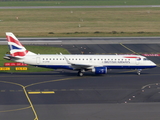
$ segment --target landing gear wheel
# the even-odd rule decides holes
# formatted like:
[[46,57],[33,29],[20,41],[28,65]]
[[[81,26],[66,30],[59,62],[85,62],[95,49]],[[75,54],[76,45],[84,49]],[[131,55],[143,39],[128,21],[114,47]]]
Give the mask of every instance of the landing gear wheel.
[[138,76],[139,74],[140,76],[142,69],[138,69],[137,72]]
[[83,76],[83,73],[82,72],[78,72],[78,76]]

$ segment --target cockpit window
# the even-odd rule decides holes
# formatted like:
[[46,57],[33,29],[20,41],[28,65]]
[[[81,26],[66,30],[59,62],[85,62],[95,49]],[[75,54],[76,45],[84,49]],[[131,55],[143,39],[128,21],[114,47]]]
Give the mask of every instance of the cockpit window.
[[147,58],[143,58],[144,61],[149,60]]
[[138,59],[137,57],[137,60],[141,60],[140,56]]

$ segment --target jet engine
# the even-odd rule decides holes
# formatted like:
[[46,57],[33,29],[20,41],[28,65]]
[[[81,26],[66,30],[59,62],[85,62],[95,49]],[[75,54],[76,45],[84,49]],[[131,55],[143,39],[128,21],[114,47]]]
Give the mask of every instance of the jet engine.
[[95,67],[92,69],[92,73],[93,72],[96,74],[106,74],[107,72],[107,67]]

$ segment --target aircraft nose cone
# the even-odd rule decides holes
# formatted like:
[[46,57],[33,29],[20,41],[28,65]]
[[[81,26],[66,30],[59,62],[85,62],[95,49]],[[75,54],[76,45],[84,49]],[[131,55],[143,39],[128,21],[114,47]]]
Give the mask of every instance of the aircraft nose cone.
[[151,60],[151,65],[156,66],[154,67],[158,66],[153,62]]

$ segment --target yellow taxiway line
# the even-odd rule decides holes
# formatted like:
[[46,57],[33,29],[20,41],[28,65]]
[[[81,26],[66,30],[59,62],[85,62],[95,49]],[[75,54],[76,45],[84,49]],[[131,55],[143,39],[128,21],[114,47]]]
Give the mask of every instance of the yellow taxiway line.
[[10,110],[0,111],[0,113],[3,112],[7,112],[18,111],[31,108],[31,106],[28,106],[28,107],[16,109]]
[[128,50],[135,54],[139,54],[137,53],[124,45],[121,43],[119,44]]
[[[30,107],[31,107],[33,112],[35,116],[34,120],[38,120],[38,116],[31,101],[26,90],[26,86],[24,86],[20,84],[12,82],[4,81],[0,81],[0,82],[5,83],[17,85],[22,87],[28,101],[30,105]],[[10,109],[10,111],[11,111],[11,110]]]
[[40,94],[42,92],[28,92],[28,94]]
[[52,82],[64,81],[67,80],[79,79],[82,77],[69,77],[71,78],[67,78],[52,80],[46,81],[35,83],[30,84],[25,86],[21,84],[12,82],[4,81],[0,81],[0,82],[4,83],[13,84],[19,86],[20,86],[24,89],[21,91],[23,91],[30,105],[29,107],[17,109],[4,111],[0,111],[0,112],[4,112],[15,111],[25,109],[31,108],[35,116],[34,120],[39,120],[38,116],[34,107],[29,97],[29,94],[53,94],[56,92],[52,91],[36,91],[32,92],[34,91],[27,92],[26,88],[32,86],[36,85],[41,84]]
[[33,92],[28,92],[28,94],[54,94],[56,92],[52,91],[37,91]]
[[54,94],[56,92],[52,91],[43,91],[40,93],[45,94]]

